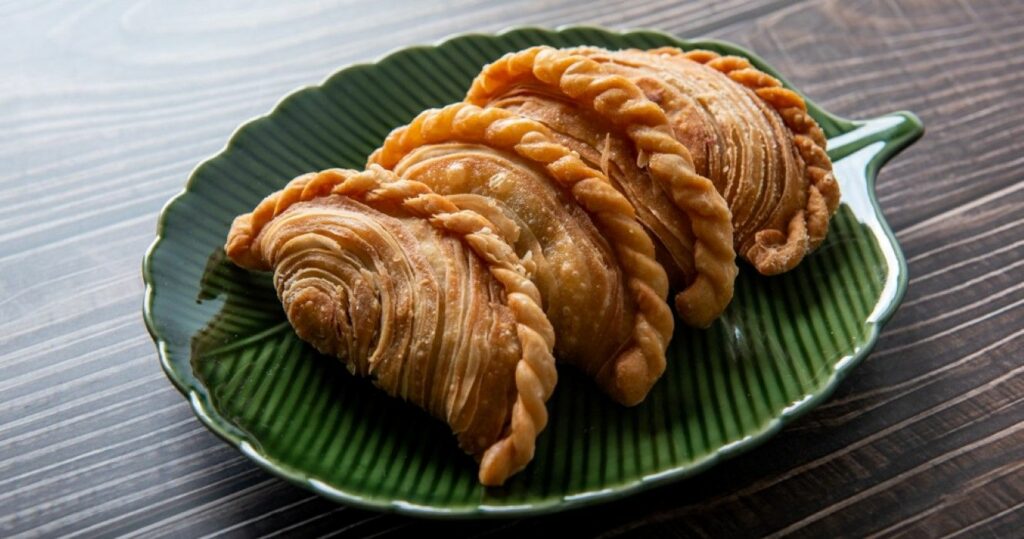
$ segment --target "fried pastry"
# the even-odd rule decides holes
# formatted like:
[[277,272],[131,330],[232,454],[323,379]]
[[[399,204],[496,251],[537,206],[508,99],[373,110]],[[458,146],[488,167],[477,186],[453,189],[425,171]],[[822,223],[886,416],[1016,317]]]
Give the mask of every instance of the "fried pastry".
[[[676,288],[683,289],[675,298],[676,308],[683,320],[690,325],[706,326],[719,316],[731,299],[736,272],[731,215],[725,202],[710,180],[697,173],[689,150],[675,138],[667,117],[660,107],[648,99],[640,88],[626,78],[606,71],[601,64],[583,55],[545,47],[536,47],[509,54],[484,68],[467,94],[466,101],[481,106],[508,106],[541,122],[548,121],[547,127],[565,136],[560,140],[591,161],[592,165],[616,165],[620,170],[608,174],[634,207],[645,209],[637,214],[658,243],[663,262],[672,262]],[[534,96],[533,107],[522,105],[524,96]],[[586,117],[570,117],[576,111],[587,111]],[[555,111],[548,107],[559,104],[567,104]],[[563,123],[571,123],[574,130],[567,128]]]
[[400,179],[376,166],[364,172],[335,169],[301,176],[260,203],[253,212],[235,219],[224,247],[229,257],[243,268],[274,271],[274,284],[288,318],[299,336],[325,354],[339,358],[354,375],[369,377],[383,390],[423,408],[449,425],[463,450],[480,460],[479,479],[484,485],[499,485],[533,459],[536,435],[547,425],[546,402],[557,380],[552,351],[554,332],[540,305],[540,293],[528,277],[519,258],[487,219],[433,192],[421,183]]
[[687,325],[708,326],[732,299],[738,253],[766,276],[790,270],[823,241],[840,198],[822,130],[809,115],[803,99],[743,59],[704,51],[533,48],[507,55],[484,68],[461,103],[426,111],[389,135],[362,172],[336,169],[301,176],[234,221],[224,250],[240,267],[273,271],[276,291],[298,336],[390,394],[417,405],[449,424],[462,449],[480,461],[479,481],[498,486],[532,460],[536,437],[548,422],[545,404],[556,384],[554,355],[586,372],[610,396],[626,406],[641,403],[663,372],[674,322],[666,301],[672,288],[676,310]]
[[688,147],[698,173],[712,180],[728,203],[733,216],[736,251],[763,274],[778,274],[792,269],[825,238],[830,218],[838,206],[839,192],[825,148],[824,134],[808,113],[802,98],[777,80],[753,67],[748,60],[701,50],[685,52],[672,48],[610,52],[604,49],[580,48],[572,51],[598,61],[606,71],[623,76],[641,88],[648,98],[666,110],[677,139]]
[[401,177],[422,182],[460,207],[480,212],[496,224],[522,259],[530,261],[531,275],[545,301],[545,308],[558,337],[555,348],[557,356],[587,372],[612,397],[626,406],[640,403],[665,369],[665,351],[673,330],[673,318],[665,302],[669,285],[663,267],[656,261],[654,245],[638,221],[632,204],[612,186],[602,172],[588,166],[572,151],[555,141],[543,125],[508,111],[459,103],[442,109],[425,111],[407,126],[394,130],[369,161],[394,170]]

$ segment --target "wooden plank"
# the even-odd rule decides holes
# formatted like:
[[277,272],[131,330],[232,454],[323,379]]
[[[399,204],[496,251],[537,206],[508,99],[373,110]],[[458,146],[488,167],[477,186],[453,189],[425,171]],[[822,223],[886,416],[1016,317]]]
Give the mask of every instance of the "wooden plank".
[[[0,88],[0,291],[0,535],[272,535],[399,536],[410,532],[500,536],[539,534],[570,522],[580,535],[709,536],[798,535],[1010,535],[1024,526],[1024,403],[1024,284],[1024,68],[1024,3],[989,0],[752,2],[462,1],[442,8],[427,2],[250,3],[243,12],[205,3],[161,5],[125,0],[97,4],[54,1],[0,3],[0,66],[5,74]],[[429,523],[338,506],[268,476],[203,429],[161,374],[140,317],[139,259],[153,234],[156,213],[196,162],[216,151],[234,127],[297,86],[315,82],[346,63],[371,59],[391,49],[462,31],[491,31],[515,24],[549,25],[574,22],[661,29],[686,36],[705,34],[752,47],[825,108],[857,119],[905,108],[919,113],[929,129],[924,139],[884,169],[877,184],[881,203],[909,259],[911,283],[905,303],[883,335],[878,348],[826,403],[764,446],[691,480],[600,507],[530,520],[475,523]]]

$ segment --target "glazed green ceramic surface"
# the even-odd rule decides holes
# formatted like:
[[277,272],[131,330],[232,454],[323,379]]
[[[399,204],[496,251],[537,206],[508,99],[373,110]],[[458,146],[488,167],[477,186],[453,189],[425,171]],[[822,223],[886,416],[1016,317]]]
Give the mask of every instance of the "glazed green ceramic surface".
[[345,68],[321,84],[289,95],[270,114],[242,126],[219,154],[198,166],[184,191],[169,203],[161,216],[157,239],[145,259],[146,319],[167,375],[186,396],[202,422],[268,470],[333,499],[360,506],[433,516],[477,516],[538,513],[607,500],[695,473],[759,443],[823,399],[873,345],[881,325],[891,316],[906,289],[906,263],[874,200],[873,183],[879,166],[922,133],[921,123],[907,112],[861,122],[846,121],[809,105],[827,134],[843,200],[824,245],[791,273],[766,279],[742,264],[733,304],[709,330],[679,327],[669,349],[667,372],[642,405],[626,409],[613,403],[577,372],[561,367],[559,384],[549,404],[551,422],[538,441],[535,461],[501,488],[483,488],[476,481],[476,464],[459,450],[445,424],[349,375],[336,359],[321,356],[294,335],[276,298],[269,275],[241,271],[224,258],[221,248],[232,219],[300,173],[331,167],[360,168],[390,130],[409,121],[422,110],[460,100],[480,67],[507,52],[538,44],[649,48],[668,45],[746,56],[768,72],[778,74],[747,51],[719,41],[684,41],[652,31],[616,33],[594,28],[575,27],[554,31],[526,28],[495,35],[465,35],[437,45],[402,49],[375,63]]

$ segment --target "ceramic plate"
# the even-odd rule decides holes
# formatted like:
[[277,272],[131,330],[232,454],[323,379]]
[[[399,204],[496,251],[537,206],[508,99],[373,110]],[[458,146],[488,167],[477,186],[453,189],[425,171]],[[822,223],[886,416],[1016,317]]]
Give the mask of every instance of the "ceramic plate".
[[561,368],[559,386],[549,404],[551,423],[539,438],[535,461],[501,488],[483,488],[476,481],[476,464],[459,450],[444,424],[348,375],[338,361],[323,357],[297,339],[284,317],[268,276],[240,270],[225,260],[221,248],[231,221],[299,173],[331,167],[362,168],[366,157],[392,128],[404,124],[422,110],[460,100],[479,68],[506,52],[534,45],[703,48],[748,57],[760,68],[777,75],[766,63],[737,46],[717,41],[685,41],[654,31],[614,32],[583,26],[553,31],[526,27],[494,35],[463,35],[436,45],[401,49],[374,63],[344,68],[322,83],[290,94],[267,115],[240,126],[220,153],[195,168],[184,191],[168,203],[159,219],[157,239],[145,257],[145,319],[158,348],[162,366],[203,423],[265,469],[332,499],[367,508],[441,517],[536,514],[604,501],[688,476],[758,444],[829,395],[836,385],[867,353],[903,295],[907,278],[905,261],[875,202],[873,184],[879,166],[923,132],[919,120],[905,112],[864,121],[845,121],[809,104],[826,133],[844,198],[825,243],[794,272],[766,279],[744,266],[737,281],[735,299],[720,320],[707,330],[678,329],[668,353],[668,371],[643,404],[630,410],[614,404],[572,369]]

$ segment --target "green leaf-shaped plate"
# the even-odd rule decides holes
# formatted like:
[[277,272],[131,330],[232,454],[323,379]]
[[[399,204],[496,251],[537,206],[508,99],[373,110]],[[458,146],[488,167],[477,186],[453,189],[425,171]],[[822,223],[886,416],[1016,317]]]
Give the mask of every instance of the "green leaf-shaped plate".
[[844,199],[825,244],[793,272],[767,279],[743,266],[736,287],[736,297],[726,313],[708,330],[679,329],[670,348],[668,371],[642,405],[628,409],[614,404],[572,369],[560,369],[560,383],[549,405],[552,421],[539,439],[535,461],[502,488],[486,489],[477,484],[474,461],[460,452],[444,424],[348,375],[337,360],[323,357],[295,337],[274,294],[269,277],[240,270],[225,260],[220,249],[232,219],[300,173],[336,166],[358,168],[391,129],[407,122],[422,110],[460,100],[480,67],[507,52],[538,44],[649,48],[668,45],[742,55],[772,74],[776,72],[748,51],[718,41],[684,41],[653,31],[616,32],[590,27],[573,27],[553,31],[526,27],[494,35],[463,35],[437,45],[402,49],[375,63],[344,68],[322,84],[291,93],[268,115],[242,125],[220,153],[196,167],[184,191],[167,204],[160,219],[157,238],[145,258],[145,320],[156,342],[164,370],[189,401],[202,422],[264,468],[330,498],[363,507],[440,517],[515,515],[548,512],[611,499],[697,473],[730,456],[753,447],[826,397],[873,345],[880,329],[901,300],[907,282],[905,261],[873,198],[873,183],[879,166],[923,133],[919,120],[905,112],[866,121],[844,121],[810,104],[811,111],[826,131]]

